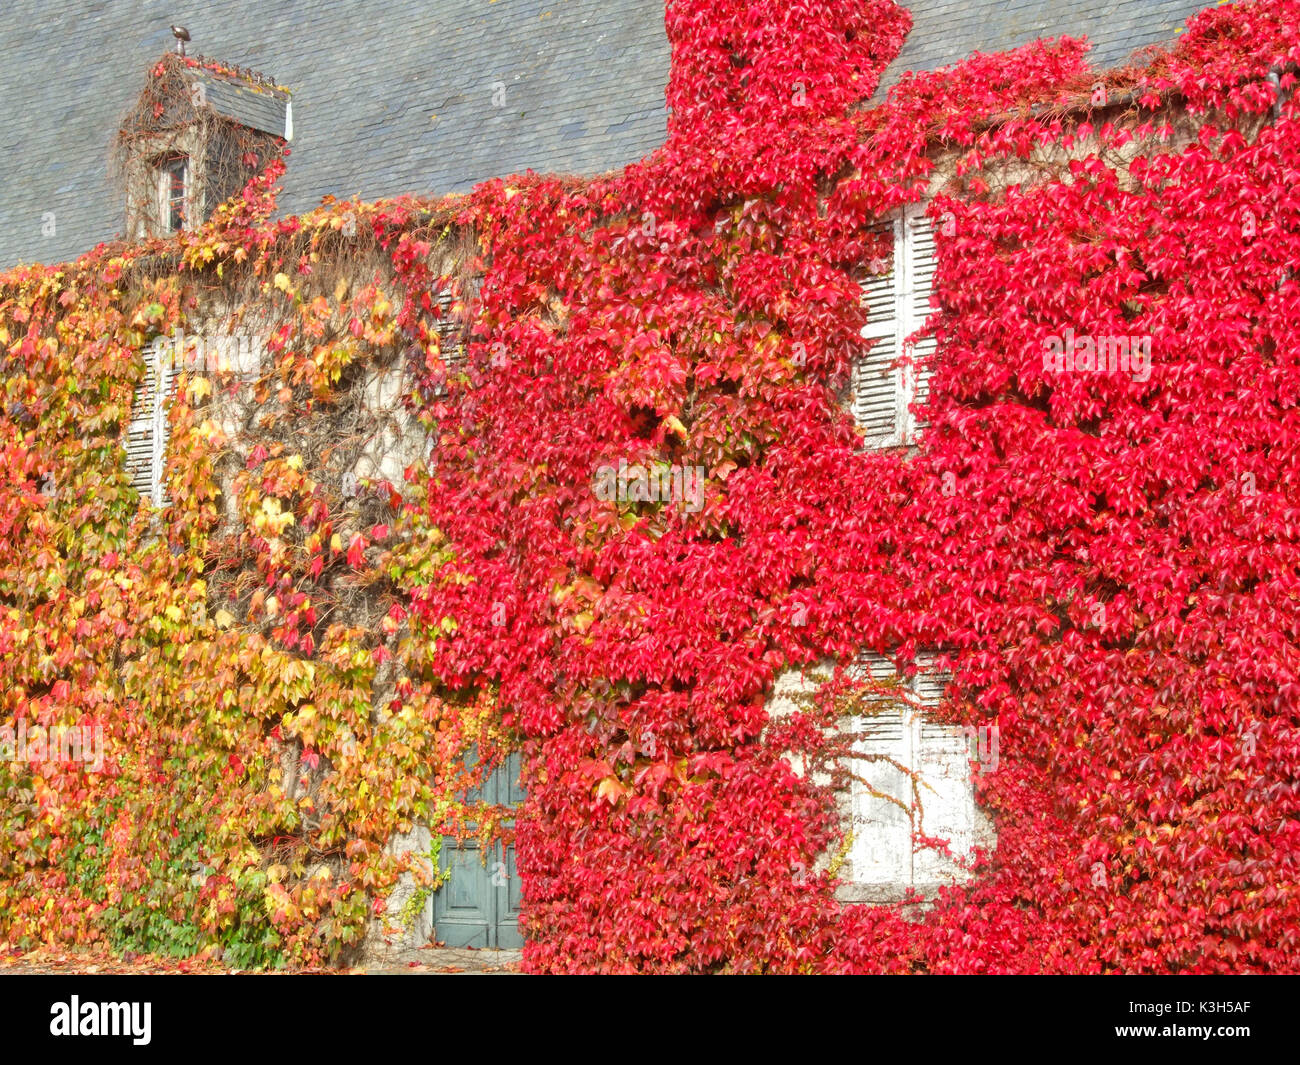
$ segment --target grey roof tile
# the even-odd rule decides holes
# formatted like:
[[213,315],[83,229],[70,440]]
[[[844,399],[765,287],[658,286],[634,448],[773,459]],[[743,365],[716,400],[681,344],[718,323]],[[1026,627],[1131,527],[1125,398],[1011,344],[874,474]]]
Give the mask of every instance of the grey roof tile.
[[1000,0],[914,0],[906,5],[913,14],[913,28],[901,52],[882,79],[882,90],[891,86],[905,70],[931,70],[953,63],[974,51],[995,52],[1019,46],[1040,37],[1087,37],[1092,47],[1088,60],[1096,68],[1116,66],[1142,47],[1172,41],[1189,16],[1204,8],[1214,6],[1212,0],[1115,0],[1093,3],[1062,3],[1058,0],[1026,0],[1012,5]]

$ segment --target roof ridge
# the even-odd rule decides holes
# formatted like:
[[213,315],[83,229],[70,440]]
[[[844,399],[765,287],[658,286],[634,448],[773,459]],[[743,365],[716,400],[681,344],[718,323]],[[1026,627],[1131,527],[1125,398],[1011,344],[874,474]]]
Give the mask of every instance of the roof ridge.
[[287,98],[292,95],[292,91],[261,72],[200,55],[182,55],[167,51],[153,68],[153,75],[157,77],[163,74],[168,64],[175,66],[180,65],[201,73],[205,73],[239,85],[252,91],[279,94]]

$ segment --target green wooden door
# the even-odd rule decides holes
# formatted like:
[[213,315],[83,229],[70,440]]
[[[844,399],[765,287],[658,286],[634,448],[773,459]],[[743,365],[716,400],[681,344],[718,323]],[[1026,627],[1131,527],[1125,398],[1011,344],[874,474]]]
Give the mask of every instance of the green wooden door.
[[[493,843],[488,854],[484,855],[477,840],[460,840],[444,836],[440,853],[440,870],[450,870],[449,880],[433,895],[435,938],[451,947],[498,948],[521,948],[524,942],[518,926],[521,895],[515,860],[515,846]],[[521,762],[518,754],[511,756],[491,774],[481,787],[467,795],[467,800],[515,806],[523,801],[524,793],[519,784]]]

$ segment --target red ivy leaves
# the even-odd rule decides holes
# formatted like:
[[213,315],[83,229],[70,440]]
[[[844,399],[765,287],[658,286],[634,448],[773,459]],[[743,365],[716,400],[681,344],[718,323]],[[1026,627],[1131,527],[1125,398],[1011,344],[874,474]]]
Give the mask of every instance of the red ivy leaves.
[[354,533],[350,540],[347,555],[348,564],[354,568],[360,568],[364,562],[364,553],[368,545],[364,536],[360,533]]
[[[1178,151],[1154,141],[1126,180],[1094,154],[1034,187],[993,198],[979,169],[1059,141],[1123,148],[1135,132],[1112,122],[1071,130],[1058,114],[1027,118],[1030,106],[1090,101],[1095,80],[1076,41],[1032,46],[902,81],[884,106],[851,114],[900,46],[909,18],[892,4],[680,4],[669,4],[672,126],[664,149],[620,175],[582,188],[543,179],[481,187],[462,217],[482,230],[488,255],[471,387],[457,397],[473,446],[441,453],[428,516],[463,553],[472,580],[429,589],[414,611],[459,620],[442,663],[448,679],[487,675],[526,741],[528,798],[517,834],[531,966],[542,969],[1158,970],[1291,967],[1297,952],[1289,753],[1295,749],[1293,516],[1284,487],[1294,475],[1292,285],[1282,276],[1296,219],[1276,153],[1298,154],[1289,111],[1252,146],[1230,129]],[[969,890],[950,892],[925,923],[833,904],[828,879],[807,874],[836,835],[824,793],[793,774],[765,725],[761,699],[781,666],[895,643],[952,647],[966,714],[1003,722],[1003,767],[979,788],[1000,826],[995,860]],[[859,454],[827,386],[844,380],[861,320],[853,272],[879,249],[867,226],[923,190],[934,142],[967,150],[968,190],[936,205],[956,222],[940,242],[938,353],[927,437],[917,459]],[[1293,51],[1294,4],[1271,2],[1202,15],[1176,50],[1130,82],[1147,96],[1177,88],[1193,103],[1225,100],[1259,114],[1270,100],[1239,85]],[[589,491],[595,466],[622,461],[700,467],[706,504],[697,512],[604,504]],[[1068,328],[1082,335],[1152,335],[1157,365],[1150,379],[1045,376],[1043,340]],[[1247,764],[1231,747],[1255,721],[1271,739],[1270,755]],[[1249,203],[1271,239],[1245,246],[1236,220]],[[1248,503],[1232,493],[1246,471],[1263,487]],[[804,625],[780,607],[799,589]],[[494,628],[492,605],[507,603],[510,622]]]

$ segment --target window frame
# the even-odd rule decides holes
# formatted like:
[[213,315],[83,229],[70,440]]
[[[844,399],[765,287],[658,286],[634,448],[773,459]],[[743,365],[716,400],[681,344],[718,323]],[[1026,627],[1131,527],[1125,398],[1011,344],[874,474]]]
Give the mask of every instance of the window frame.
[[[943,885],[961,881],[967,875],[957,862],[929,849],[915,849],[913,833],[949,840],[954,858],[969,859],[977,846],[990,842],[991,825],[977,801],[970,763],[971,750],[968,730],[933,719],[952,675],[936,670],[933,654],[918,655],[916,675],[900,685],[919,706],[886,695],[878,696],[879,710],[855,728],[864,735],[854,742],[854,754],[875,756],[871,760],[852,758],[851,772],[858,778],[851,781],[848,798],[849,827],[853,835],[846,852],[846,901],[898,902],[910,888],[928,896]],[[877,680],[893,680],[899,676],[892,660],[880,654],[862,655],[856,668]],[[920,777],[920,808],[916,804],[911,778],[889,761]],[[873,792],[880,792],[906,804],[906,810]]]
[[[158,222],[158,235],[167,236],[189,229],[193,187],[192,164],[190,156],[183,152],[173,152],[155,159],[153,166],[155,185],[155,211]],[[179,174],[173,169],[179,165]],[[174,214],[179,224],[174,224]]]

